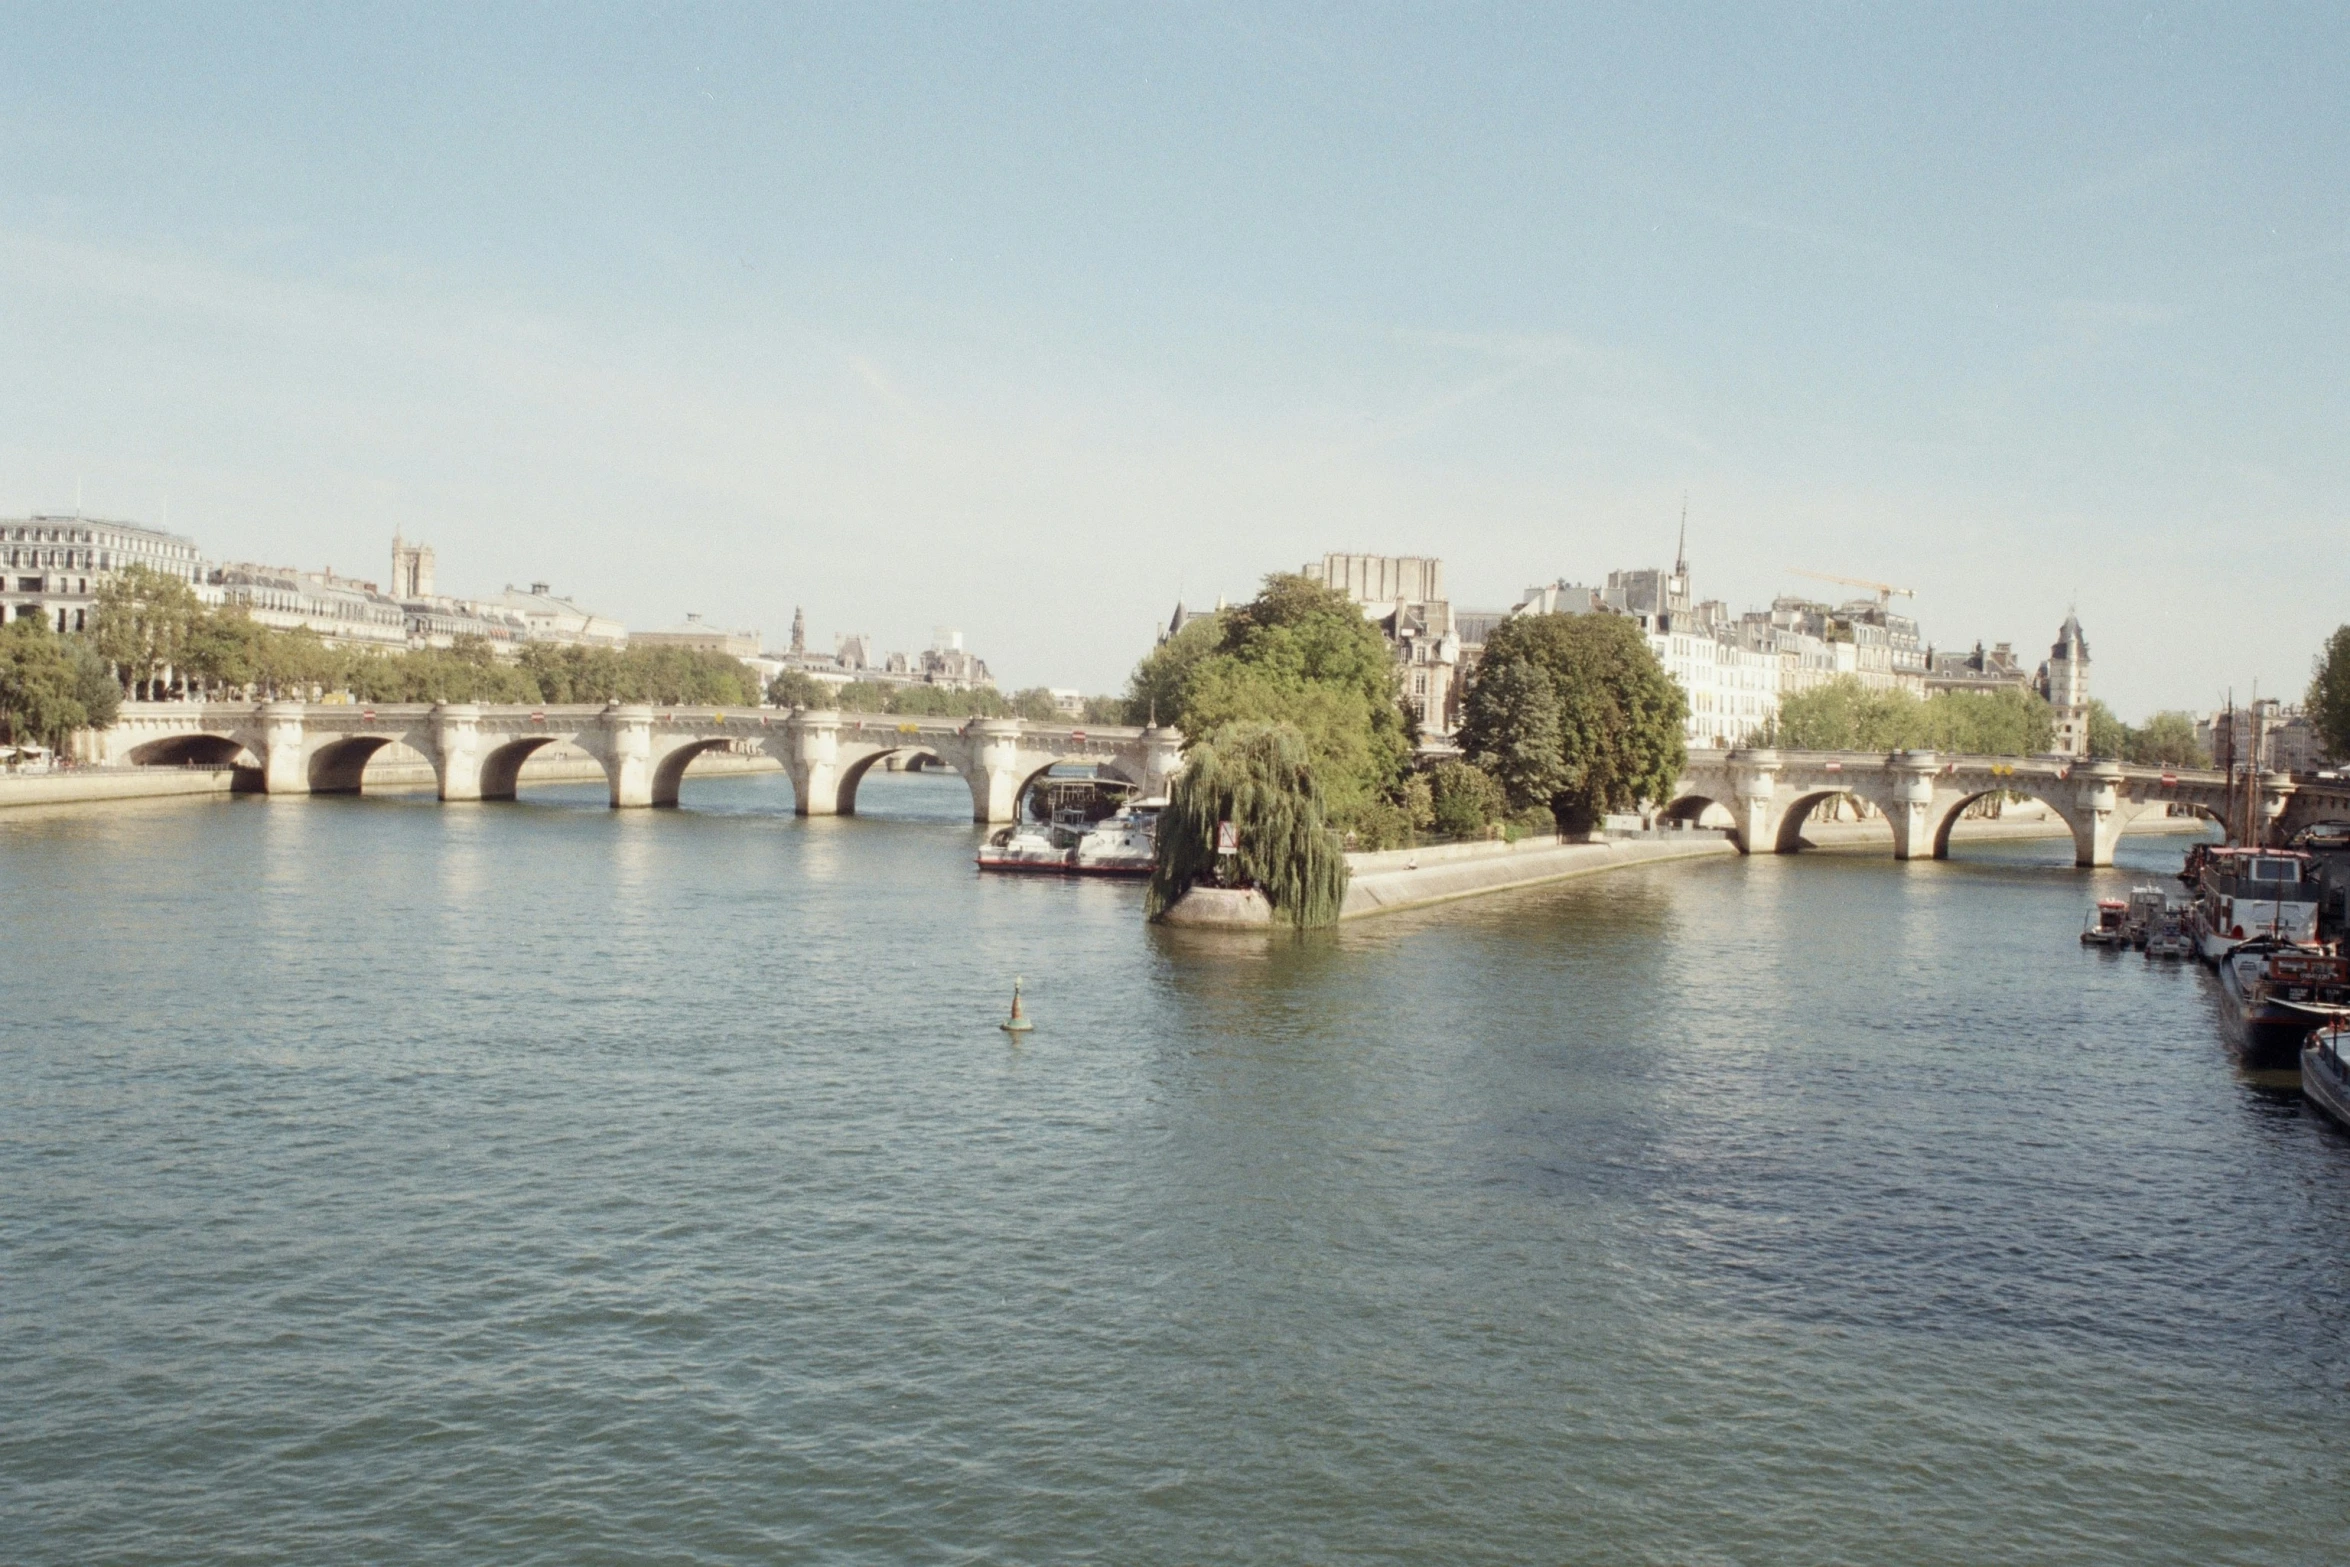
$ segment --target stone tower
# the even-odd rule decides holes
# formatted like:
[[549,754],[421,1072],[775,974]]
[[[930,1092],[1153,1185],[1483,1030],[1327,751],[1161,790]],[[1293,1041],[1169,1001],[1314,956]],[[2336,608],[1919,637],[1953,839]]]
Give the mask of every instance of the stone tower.
[[2048,659],[2041,667],[2037,687],[2053,708],[2055,721],[2053,748],[2059,754],[2081,757],[2090,755],[2089,720],[2089,652],[2077,617],[2069,612]]
[[791,654],[797,655],[806,653],[804,614],[804,610],[796,605],[791,629],[789,650]]
[[396,530],[392,546],[392,571],[390,593],[393,598],[410,599],[430,597],[434,590],[434,552],[430,546],[421,544],[409,545]]

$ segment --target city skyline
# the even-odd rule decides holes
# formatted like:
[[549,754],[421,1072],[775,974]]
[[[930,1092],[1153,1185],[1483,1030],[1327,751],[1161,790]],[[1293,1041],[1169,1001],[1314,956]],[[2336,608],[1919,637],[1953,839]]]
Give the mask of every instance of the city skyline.
[[1702,591],[1744,609],[1811,586],[1793,567],[1905,583],[1934,645],[2043,647],[2072,607],[2097,647],[2100,693],[2124,716],[2299,691],[2345,596],[2341,265],[2343,23],[2277,14],[2258,29],[2116,9],[2020,18],[1488,18],[860,14],[843,17],[501,15],[433,28],[386,18],[52,10],[13,22],[0,280],[20,374],[0,397],[0,512],[84,510],[170,526],[218,557],[319,566],[374,559],[395,528],[433,539],[473,592],[537,579],[638,626],[703,615],[776,633],[795,603],[893,643],[953,618],[1006,680],[1115,688],[1177,596],[1204,603],[1327,550],[1442,555],[1462,603],[1508,604],[1531,583],[1667,562],[1684,492]]

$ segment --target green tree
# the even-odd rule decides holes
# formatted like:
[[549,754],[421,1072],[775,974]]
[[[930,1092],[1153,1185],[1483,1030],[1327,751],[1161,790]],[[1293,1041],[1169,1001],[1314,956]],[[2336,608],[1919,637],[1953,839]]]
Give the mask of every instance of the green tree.
[[[990,686],[961,689],[919,684],[887,688],[882,711],[905,716],[930,717],[1013,717],[1014,704]],[[1050,711],[1050,696],[1043,698],[1042,707]]]
[[2123,759],[2134,764],[2154,766],[2209,767],[2212,760],[2208,750],[2198,741],[2195,722],[2191,715],[2182,712],[2167,711],[2155,713],[2143,726],[2129,730],[2123,752]]
[[84,636],[67,638],[65,644],[73,663],[72,697],[84,710],[83,727],[99,730],[112,728],[118,719],[122,696],[121,689],[106,661],[100,657]]
[[1431,795],[1431,823],[1440,834],[1464,838],[1479,836],[1508,815],[1510,808],[1509,794],[1497,778],[1475,764],[1451,759],[1432,767],[1426,776]]
[[888,712],[891,693],[889,688],[878,683],[863,681],[851,681],[838,688],[833,694],[833,705],[843,712],[878,714]]
[[1556,686],[1546,668],[1521,655],[1496,658],[1489,647],[1465,696],[1458,741],[1481,775],[1500,787],[1512,809],[1547,808],[1566,786],[1568,775]]
[[[1190,745],[1189,764],[1175,782],[1158,828],[1156,865],[1145,902],[1150,915],[1160,916],[1195,885],[1253,886],[1262,892],[1278,918],[1300,927],[1335,923],[1342,906],[1349,875],[1340,839],[1329,824],[1306,738],[1292,726],[1258,722],[1236,723]],[[1239,849],[1228,858],[1218,854],[1218,827],[1226,821],[1235,826]]]
[[2128,729],[2103,701],[2092,699],[2088,705],[2089,729],[2088,739],[2089,755],[2094,758],[2112,760],[2121,758],[2127,746]]
[[1926,721],[1919,698],[1902,691],[1871,691],[1855,676],[1845,676],[1782,699],[1772,742],[1795,749],[1885,751],[1920,746]]
[[1164,725],[1176,725],[1185,709],[1185,696],[1191,672],[1198,663],[1222,649],[1225,613],[1221,611],[1191,622],[1141,660],[1131,676],[1124,704],[1124,723],[1139,725],[1155,722]]
[[1911,746],[1970,755],[2023,756],[2048,752],[2053,742],[2054,714],[2046,700],[2032,691],[2012,688],[1994,692],[1937,692],[1920,703],[1920,725]]
[[2030,691],[1938,692],[1924,699],[1903,690],[1870,691],[1857,677],[1849,675],[1783,698],[1777,718],[1761,739],[1791,749],[1875,751],[1926,749],[1968,755],[2019,756],[2045,752],[2053,742],[2053,715],[2045,700]]
[[81,679],[77,654],[67,640],[50,631],[46,617],[38,615],[9,622],[0,632],[0,738],[12,745],[38,744],[52,751],[65,751],[74,732],[90,724],[91,712],[79,697]]
[[194,681],[211,688],[245,688],[255,683],[260,646],[271,633],[253,622],[241,606],[221,606],[202,613],[191,625],[183,651],[184,667]]
[[[1481,663],[1503,669],[1518,660],[1540,669],[1550,680],[1558,714],[1560,773],[1549,804],[1563,831],[1586,831],[1606,813],[1667,797],[1687,761],[1682,725],[1687,713],[1686,696],[1657,660],[1633,619],[1607,614],[1540,614],[1507,619],[1488,637]],[[1511,737],[1493,730],[1479,731],[1480,759],[1503,754]]]
[[387,655],[346,652],[328,647],[319,634],[307,626],[291,631],[268,631],[255,638],[252,656],[252,681],[267,699],[305,700],[313,689],[347,689],[352,681],[351,670],[360,665],[387,661]]
[[775,707],[813,710],[829,709],[833,704],[833,692],[831,687],[803,671],[787,669],[779,673],[767,686],[767,701]]
[[1031,721],[1049,723],[1061,721],[1064,717],[1056,705],[1049,688],[1033,687],[1016,691],[1007,699],[1008,715]]
[[2330,758],[2350,758],[2350,625],[2343,625],[2330,635],[2314,663],[2312,680],[2306,696],[2305,706]]
[[184,663],[190,638],[206,611],[186,581],[142,564],[132,564],[101,583],[89,636],[99,655],[114,667],[125,686],[137,693],[156,697],[167,673]]
[[1217,649],[1192,663],[1181,684],[1181,706],[1174,719],[1187,737],[1210,735],[1233,723],[1284,723],[1300,732],[1331,824],[1373,842],[1391,838],[1397,819],[1387,808],[1396,804],[1413,743],[1393,659],[1382,634],[1347,595],[1298,575],[1268,576],[1258,598],[1222,615]]

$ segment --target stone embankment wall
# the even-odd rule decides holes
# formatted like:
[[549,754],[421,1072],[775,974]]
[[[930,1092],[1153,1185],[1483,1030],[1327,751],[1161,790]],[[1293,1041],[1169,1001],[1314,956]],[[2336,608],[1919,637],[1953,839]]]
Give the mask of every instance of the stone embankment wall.
[[45,773],[22,773],[0,776],[0,808],[107,802],[175,796],[227,795],[235,791],[236,775],[229,769],[193,769],[157,768]]
[[[1546,836],[1513,843],[1479,842],[1347,855],[1351,876],[1340,919],[1348,920],[1572,878],[1635,865],[1737,853],[1726,837],[1702,831],[1648,838],[1564,843]],[[1273,911],[1258,892],[1200,888],[1182,897],[1162,918],[1174,926],[1222,928],[1270,927]]]

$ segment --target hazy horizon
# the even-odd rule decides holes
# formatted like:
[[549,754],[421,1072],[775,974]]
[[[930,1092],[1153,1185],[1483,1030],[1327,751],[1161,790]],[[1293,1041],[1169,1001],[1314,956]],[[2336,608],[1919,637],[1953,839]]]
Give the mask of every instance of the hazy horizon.
[[2125,716],[2303,689],[2318,642],[2350,613],[2345,544],[2345,19],[2324,10],[2147,11],[2097,10],[1530,12],[976,10],[216,12],[19,7],[0,57],[0,317],[14,372],[0,396],[0,514],[73,510],[170,525],[207,554],[385,579],[394,529],[436,547],[441,591],[486,594],[536,581],[642,629],[698,614],[784,642],[797,605],[818,648],[847,631],[906,649],[953,625],[1005,684],[1116,689],[1178,597],[1204,604],[1332,550],[1440,556],[1456,605],[1503,608],[1531,584],[1669,562],[1685,494],[1697,593],[1747,609],[1784,592],[1846,596],[1795,567],[1898,583],[1937,647],[2008,641],[2033,664],[2077,605],[2099,695]]

